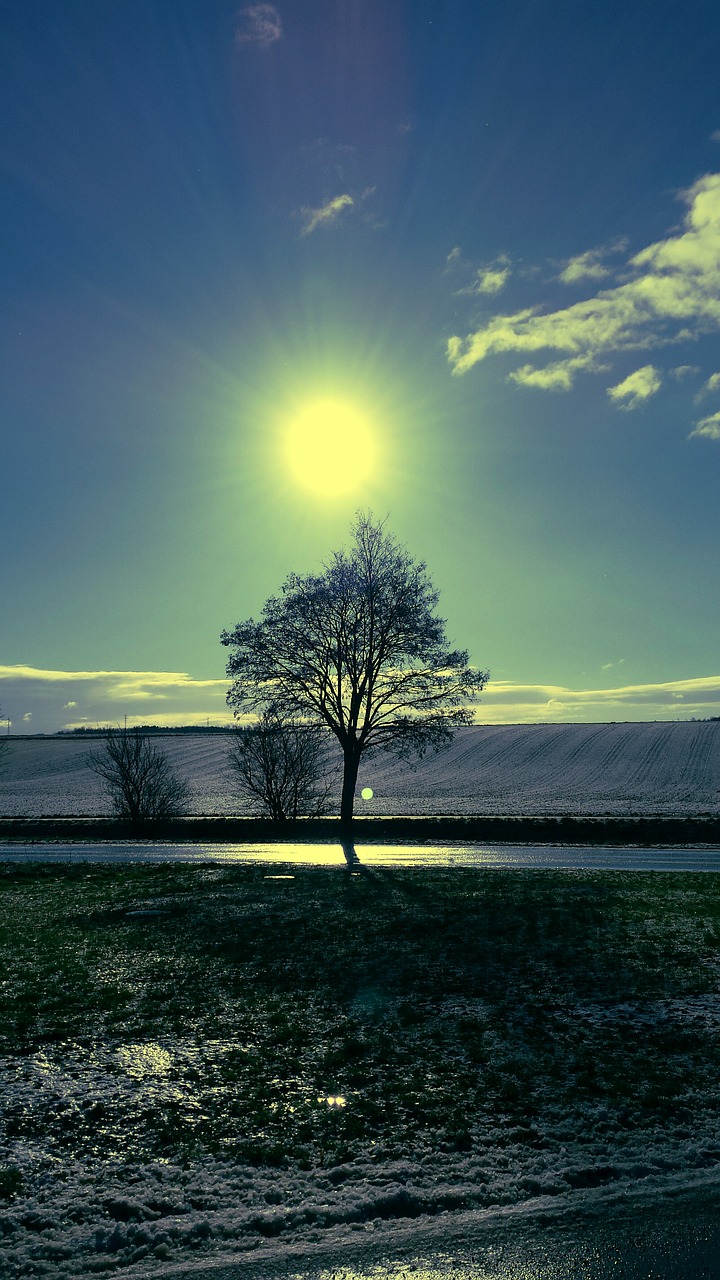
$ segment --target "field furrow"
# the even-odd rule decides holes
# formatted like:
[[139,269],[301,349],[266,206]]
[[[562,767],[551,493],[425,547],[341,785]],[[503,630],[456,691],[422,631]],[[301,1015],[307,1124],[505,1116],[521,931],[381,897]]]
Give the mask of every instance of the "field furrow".
[[[358,815],[470,813],[505,814],[546,814],[550,813],[683,815],[720,812],[720,721],[623,724],[477,726],[460,731],[447,750],[424,757],[414,766],[383,754],[363,760],[357,787],[373,787],[372,801],[357,800]],[[13,740],[7,773],[0,789],[0,814],[11,816],[98,816],[108,812],[108,802],[98,778],[87,765],[90,743],[71,738]],[[189,734],[157,738],[179,773],[190,785],[192,813],[212,815],[242,815],[254,812],[251,803],[241,798],[227,758],[229,737]]]

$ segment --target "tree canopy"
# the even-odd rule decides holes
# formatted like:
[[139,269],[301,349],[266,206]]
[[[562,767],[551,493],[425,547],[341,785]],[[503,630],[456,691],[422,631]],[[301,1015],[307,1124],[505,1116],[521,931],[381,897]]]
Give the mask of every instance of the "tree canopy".
[[289,575],[278,594],[267,599],[259,622],[251,619],[222,634],[222,643],[233,650],[226,668],[232,681],[227,700],[237,715],[273,705],[279,714],[325,724],[335,735],[343,751],[344,763],[341,820],[350,823],[359,764],[363,753],[383,747],[404,755],[438,748],[449,741],[456,727],[473,723],[473,703],[488,680],[488,673],[469,666],[468,652],[450,648],[443,620],[437,614],[438,596],[423,562],[417,562],[371,514],[358,513],[353,529],[353,546],[335,552],[319,574]]

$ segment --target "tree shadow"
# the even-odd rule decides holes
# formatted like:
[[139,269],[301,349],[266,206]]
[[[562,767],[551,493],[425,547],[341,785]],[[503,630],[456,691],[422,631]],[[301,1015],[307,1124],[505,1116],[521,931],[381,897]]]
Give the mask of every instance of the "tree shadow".
[[341,840],[341,845],[346,862],[348,872],[357,872],[366,870],[358,857],[353,836],[344,836]]

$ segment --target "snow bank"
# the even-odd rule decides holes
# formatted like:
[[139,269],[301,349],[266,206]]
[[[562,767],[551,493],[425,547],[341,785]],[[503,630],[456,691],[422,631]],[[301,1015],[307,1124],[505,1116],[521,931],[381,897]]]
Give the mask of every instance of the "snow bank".
[[[25,1059],[0,1062],[7,1128],[13,1129],[13,1116],[33,1114],[38,1120],[35,1140],[5,1138],[0,1149],[0,1166],[15,1173],[20,1189],[0,1200],[0,1274],[72,1278],[142,1266],[139,1274],[151,1276],[170,1261],[177,1264],[203,1257],[217,1261],[276,1243],[278,1248],[338,1244],[354,1233],[370,1236],[391,1224],[430,1219],[444,1213],[517,1206],[543,1199],[554,1205],[585,1191],[690,1184],[696,1179],[717,1178],[720,1161],[720,1117],[712,1089],[687,1098],[671,1122],[647,1123],[630,1108],[615,1109],[601,1101],[582,1108],[543,1098],[533,1119],[520,1126],[491,1115],[475,1128],[473,1153],[431,1150],[410,1141],[403,1153],[374,1144],[351,1161],[328,1168],[259,1168],[201,1154],[182,1162],[155,1160],[143,1165],[123,1157],[123,1130],[113,1130],[112,1114],[133,1114],[141,1125],[143,1109],[158,1101],[164,1090],[184,1088],[183,1073],[193,1071],[199,1050],[181,1039],[156,1045],[60,1045]],[[639,1032],[650,1017],[669,1027],[720,1026],[720,1005],[716,996],[699,1000],[658,1002],[656,1006],[594,1006],[574,1011],[572,1020],[616,1019]],[[99,1116],[96,1154],[73,1160],[63,1152],[62,1129],[72,1124],[76,1110],[92,1104]]]

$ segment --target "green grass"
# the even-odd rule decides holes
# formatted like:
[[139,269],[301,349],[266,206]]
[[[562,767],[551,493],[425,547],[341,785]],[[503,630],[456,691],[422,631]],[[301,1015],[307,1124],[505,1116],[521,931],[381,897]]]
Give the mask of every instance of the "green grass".
[[[338,1167],[368,1148],[384,1155],[481,1152],[484,1141],[542,1149],[550,1129],[590,1114],[608,1133],[690,1123],[699,1108],[715,1108],[720,1055],[717,1024],[685,1016],[678,1001],[717,992],[720,951],[720,881],[710,874],[680,874],[396,869],[351,877],[341,869],[292,868],[294,879],[271,879],[262,866],[29,865],[0,867],[0,1051],[21,1084],[8,1095],[4,1132],[10,1140],[44,1140],[58,1155],[98,1157],[121,1151],[126,1159],[229,1157],[234,1163]],[[327,1096],[343,1095],[345,1107],[329,1108]],[[159,910],[161,915],[133,916],[135,910]]]

